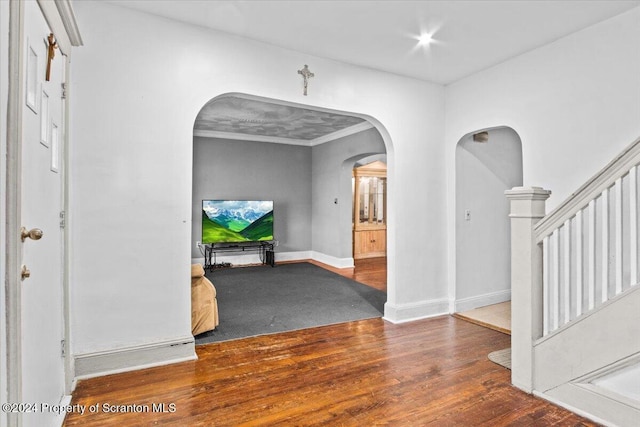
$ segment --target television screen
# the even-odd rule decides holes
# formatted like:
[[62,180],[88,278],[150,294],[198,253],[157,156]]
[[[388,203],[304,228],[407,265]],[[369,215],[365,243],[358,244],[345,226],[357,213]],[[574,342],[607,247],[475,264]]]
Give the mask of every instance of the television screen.
[[220,200],[202,200],[202,244],[221,243],[266,241],[273,240],[273,201]]

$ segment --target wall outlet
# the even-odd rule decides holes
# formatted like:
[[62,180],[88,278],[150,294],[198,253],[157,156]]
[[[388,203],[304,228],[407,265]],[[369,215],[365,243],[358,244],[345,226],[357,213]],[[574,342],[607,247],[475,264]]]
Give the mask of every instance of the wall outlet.
[[465,219],[466,221],[470,221],[471,219],[471,214],[470,210],[466,209],[468,210],[465,210]]
[[196,243],[196,247],[199,248],[201,248],[202,245],[200,241],[197,241]]

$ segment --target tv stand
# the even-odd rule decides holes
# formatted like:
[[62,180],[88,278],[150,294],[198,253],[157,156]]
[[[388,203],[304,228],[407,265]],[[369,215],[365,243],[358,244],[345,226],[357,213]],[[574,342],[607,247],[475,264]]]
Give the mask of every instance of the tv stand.
[[259,253],[262,264],[267,264],[274,268],[275,264],[274,249],[274,241],[260,241],[261,242],[233,243],[227,243],[205,244],[205,264],[204,268],[213,271],[213,269],[228,266],[230,265],[226,263],[221,264],[217,263],[217,253],[236,252],[257,252]]

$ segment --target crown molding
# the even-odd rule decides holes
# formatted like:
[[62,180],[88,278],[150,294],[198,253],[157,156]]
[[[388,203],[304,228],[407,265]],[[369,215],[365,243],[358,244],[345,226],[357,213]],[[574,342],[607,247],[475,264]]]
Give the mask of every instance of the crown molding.
[[257,135],[238,133],[203,130],[194,130],[193,136],[198,137],[213,138],[248,141],[273,143],[306,146],[311,146],[311,141],[298,139]]
[[70,0],[55,0],[55,3],[72,46],[76,47],[83,46],[83,42],[75,16]]
[[69,56],[73,46],[81,46],[82,42],[73,11],[72,7],[69,0],[57,0],[53,1],[42,0],[38,0],[38,4],[49,27],[55,36],[60,51],[65,55]]
[[315,146],[341,138],[355,134],[374,127],[370,122],[365,121],[356,125],[310,140],[306,140],[293,138],[277,137],[261,135],[205,130],[194,130],[193,135],[197,137],[213,138],[235,140],[273,143],[293,145],[304,146]]

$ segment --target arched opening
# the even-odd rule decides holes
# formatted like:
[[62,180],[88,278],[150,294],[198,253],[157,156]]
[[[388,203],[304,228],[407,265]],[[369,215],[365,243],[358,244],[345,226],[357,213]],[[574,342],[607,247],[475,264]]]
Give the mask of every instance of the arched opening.
[[386,213],[387,209],[386,194],[387,187],[386,182],[387,175],[386,160],[386,154],[379,154],[362,158],[353,166],[353,191],[352,213],[353,233],[353,252],[354,262],[370,259],[386,257]]
[[509,207],[503,191],[522,185],[523,179],[522,144],[519,136],[513,129],[506,127],[497,127],[470,133],[461,138],[456,147],[456,276],[455,312],[463,312],[481,307],[510,301],[510,240]]
[[[274,249],[276,262],[313,259],[337,268],[353,267],[352,242],[351,171],[356,160],[375,154],[385,154],[390,141],[387,133],[377,121],[364,115],[315,107],[238,93],[231,93],[218,96],[209,101],[199,113],[194,125],[193,152],[192,237],[192,261],[201,263],[204,255],[201,244],[202,231],[202,199],[240,200],[274,200],[274,240],[278,241]],[[252,264],[260,262],[257,254],[231,254],[220,259],[233,265]]]

